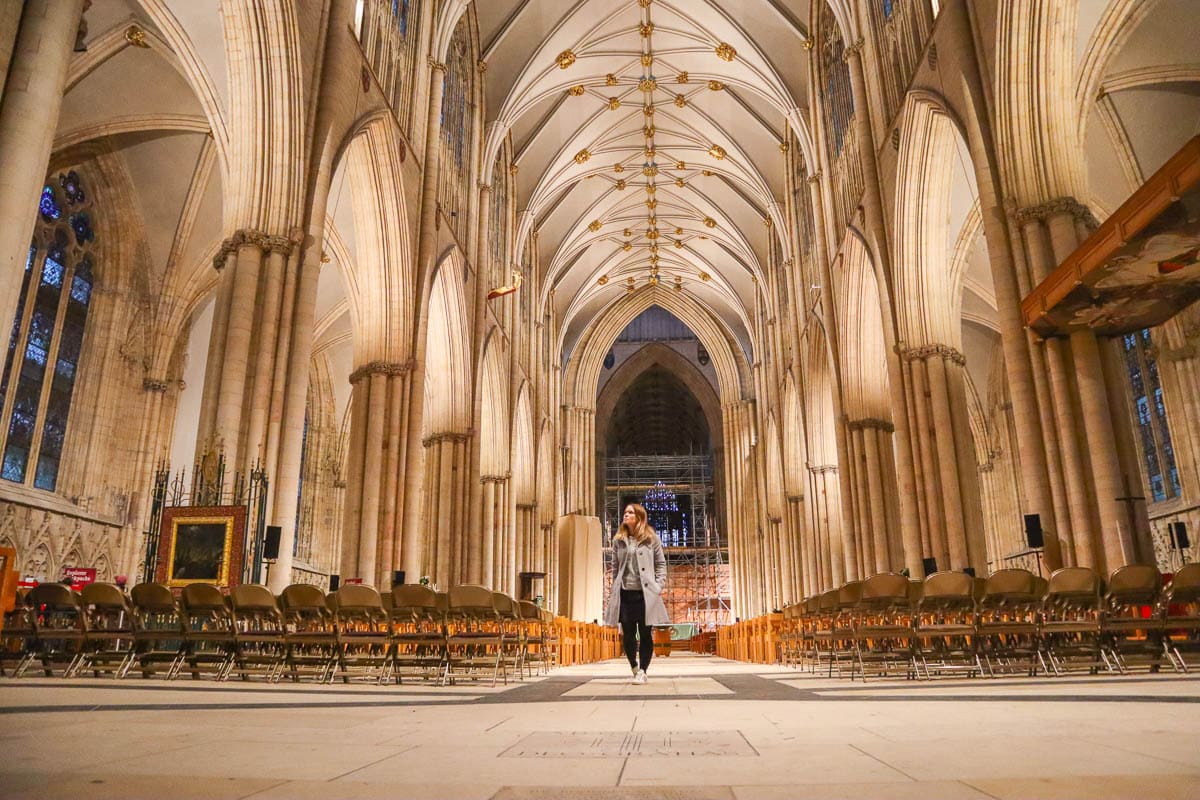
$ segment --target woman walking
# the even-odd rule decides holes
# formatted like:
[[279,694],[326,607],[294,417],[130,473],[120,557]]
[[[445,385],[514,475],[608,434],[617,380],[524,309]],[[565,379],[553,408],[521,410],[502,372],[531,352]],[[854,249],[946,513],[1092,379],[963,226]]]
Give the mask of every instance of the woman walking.
[[670,624],[661,595],[666,578],[666,561],[661,541],[647,522],[647,512],[642,505],[634,503],[625,508],[622,523],[613,541],[616,568],[605,615],[605,624],[613,626],[621,624],[623,647],[633,673],[633,683],[644,684],[647,679],[646,671],[653,654],[652,626]]

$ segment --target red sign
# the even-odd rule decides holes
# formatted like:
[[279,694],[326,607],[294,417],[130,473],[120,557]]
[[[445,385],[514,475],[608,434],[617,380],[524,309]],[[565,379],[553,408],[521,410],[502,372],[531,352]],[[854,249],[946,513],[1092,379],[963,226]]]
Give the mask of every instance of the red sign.
[[95,568],[63,567],[63,580],[70,580],[73,589],[78,590],[87,585],[96,582],[97,571]]
[[348,584],[354,584],[359,585],[363,584],[363,578],[349,578],[345,580],[344,579],[343,583]]

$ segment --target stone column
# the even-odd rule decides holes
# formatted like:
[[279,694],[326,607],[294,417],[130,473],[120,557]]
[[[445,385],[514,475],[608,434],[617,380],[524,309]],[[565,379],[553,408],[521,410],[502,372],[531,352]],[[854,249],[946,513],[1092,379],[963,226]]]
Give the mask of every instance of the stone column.
[[[57,126],[68,68],[81,18],[83,0],[25,0],[24,4],[12,3],[21,18],[0,101],[0,331],[11,331],[25,265],[36,220],[39,199]],[[11,28],[14,9],[10,8],[0,18]]]
[[440,136],[445,65],[431,60],[429,100],[425,129],[426,135],[422,165],[421,200],[416,257],[416,297],[420,298],[412,341],[412,371],[406,404],[404,443],[402,500],[401,509],[402,563],[406,573],[417,574],[422,566],[420,519],[422,470],[418,468],[422,454],[422,441],[425,363],[427,344],[429,304],[433,261],[436,256],[438,212],[437,191],[441,141]]
[[[1022,513],[1039,513],[1047,533],[1044,556],[1046,565],[1050,570],[1063,566],[1058,537],[1063,521],[1058,518],[1065,506],[1056,464],[1045,445],[1054,438],[1040,407],[1029,337],[1025,329],[1020,307],[1023,293],[1019,284],[1025,268],[1016,235],[1000,197],[997,157],[993,145],[997,135],[985,114],[966,127],[966,137],[979,194],[981,214],[989,264],[995,292],[1008,388],[1012,403],[1023,504]],[[982,104],[988,91],[979,64],[980,54],[963,59],[962,78],[974,102]],[[964,41],[970,41],[969,31],[964,31]]]
[[[870,121],[871,103],[868,97],[862,54],[863,39],[845,46],[845,59],[848,65],[856,111],[854,116],[858,139],[858,153],[861,158],[865,189],[862,200],[867,224],[875,243],[871,256],[880,263],[882,275],[891,275],[890,253],[874,141]],[[899,501],[895,513],[900,531],[915,530],[919,525],[915,501],[914,455],[906,414],[896,413],[890,421],[896,435],[893,439],[893,451],[895,463],[895,490],[887,494]],[[886,358],[890,393],[893,409],[903,409],[905,396],[904,376],[899,356],[894,349],[889,349]],[[892,286],[885,282],[879,289],[882,322],[886,341],[893,344],[895,339],[890,302]]]
[[[375,586],[390,587],[391,573],[400,566],[394,518],[388,516],[388,508],[396,508],[395,493],[399,490],[395,475],[390,468],[403,441],[402,417],[393,411],[411,392],[411,369],[408,363],[375,361],[357,368],[349,377],[353,385],[350,448],[348,454],[348,488],[343,543],[342,577],[359,577]],[[422,567],[419,550],[415,559],[417,567],[407,575],[419,575]],[[419,460],[415,469],[422,468]]]

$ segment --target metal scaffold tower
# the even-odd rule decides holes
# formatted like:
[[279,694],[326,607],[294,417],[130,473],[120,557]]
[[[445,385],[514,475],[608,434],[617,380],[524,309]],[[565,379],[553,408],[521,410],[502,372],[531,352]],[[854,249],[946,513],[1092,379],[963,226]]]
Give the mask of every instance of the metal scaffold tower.
[[663,542],[668,564],[668,580],[663,597],[672,623],[691,623],[700,631],[715,630],[716,626],[731,623],[730,602],[731,584],[729,570],[727,540],[716,524],[712,506],[714,491],[712,454],[696,454],[661,456],[617,456],[607,457],[603,509],[605,571],[610,582],[615,568],[612,540],[620,524],[625,504],[636,502],[646,506],[650,522]]

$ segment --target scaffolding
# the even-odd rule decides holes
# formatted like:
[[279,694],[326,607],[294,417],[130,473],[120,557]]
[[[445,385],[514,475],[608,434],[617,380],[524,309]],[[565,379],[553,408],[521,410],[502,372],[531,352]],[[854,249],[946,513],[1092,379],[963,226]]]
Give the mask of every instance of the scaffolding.
[[[650,519],[664,545],[668,568],[668,579],[663,598],[672,623],[693,625],[695,631],[712,631],[719,625],[731,623],[730,604],[731,585],[727,540],[716,524],[712,511],[714,487],[712,455],[708,453],[664,456],[609,456],[606,461],[603,511],[605,572],[610,584],[615,568],[612,540],[621,522],[624,506],[631,502],[643,503],[649,509]],[[646,502],[647,494],[654,498],[670,498],[671,511],[656,510]]]

